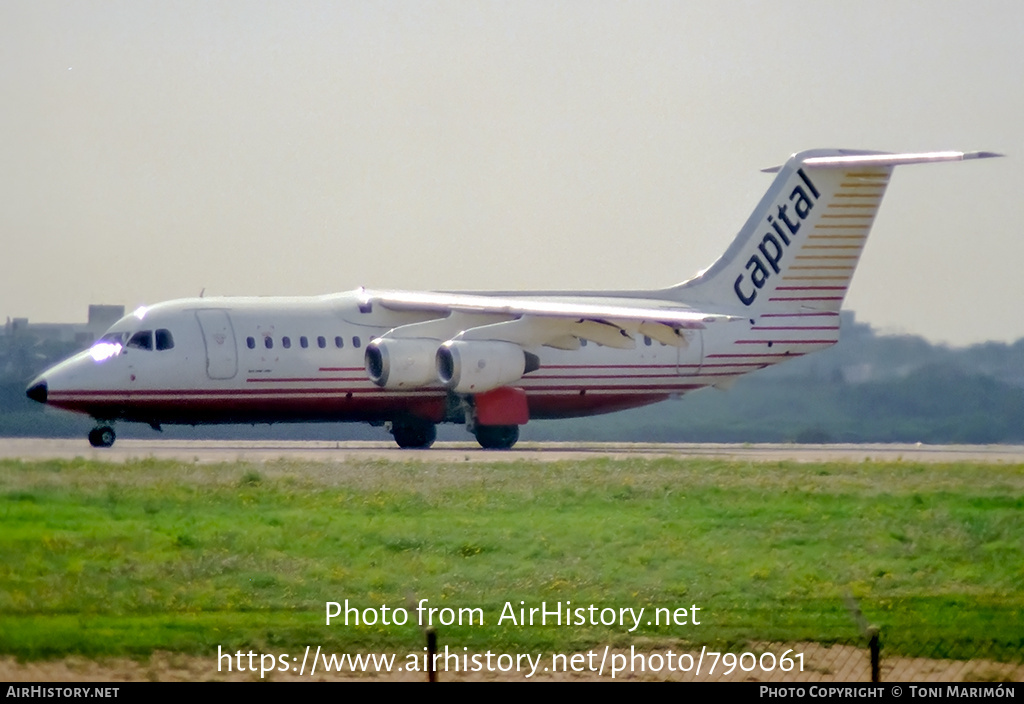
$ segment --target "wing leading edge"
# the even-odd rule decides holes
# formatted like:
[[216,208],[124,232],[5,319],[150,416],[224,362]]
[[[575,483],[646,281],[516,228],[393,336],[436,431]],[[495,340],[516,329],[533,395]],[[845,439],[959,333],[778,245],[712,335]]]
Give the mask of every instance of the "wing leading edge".
[[[454,335],[463,340],[505,341],[524,346],[548,346],[563,349],[577,349],[582,339],[606,346],[627,349],[635,346],[635,335],[639,333],[669,345],[684,347],[687,342],[681,331],[705,328],[709,324],[739,321],[745,318],[726,314],[697,311],[670,301],[604,298],[596,299],[523,297],[435,292],[383,291],[361,289],[358,294],[361,308],[367,309],[378,306],[395,311],[435,312],[439,320],[399,327],[387,333],[386,337],[430,337],[442,340]],[[449,320],[455,325],[445,325],[441,320]]]

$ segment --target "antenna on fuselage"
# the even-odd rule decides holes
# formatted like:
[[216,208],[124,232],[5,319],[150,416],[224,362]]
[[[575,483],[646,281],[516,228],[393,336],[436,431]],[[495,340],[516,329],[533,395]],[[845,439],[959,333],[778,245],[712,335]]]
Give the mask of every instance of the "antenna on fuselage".
[[199,298],[203,298],[205,293],[205,287],[203,287],[199,295]]

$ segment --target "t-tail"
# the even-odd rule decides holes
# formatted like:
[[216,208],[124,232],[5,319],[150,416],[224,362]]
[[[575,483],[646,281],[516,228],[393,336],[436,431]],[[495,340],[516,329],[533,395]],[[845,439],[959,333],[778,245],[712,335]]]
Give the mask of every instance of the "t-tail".
[[703,273],[664,292],[666,297],[688,303],[733,308],[752,318],[800,316],[838,316],[894,167],[899,165],[963,160],[999,156],[990,152],[940,152],[900,154],[849,150],[812,150],[795,154],[781,167],[765,170],[778,175],[725,254]]

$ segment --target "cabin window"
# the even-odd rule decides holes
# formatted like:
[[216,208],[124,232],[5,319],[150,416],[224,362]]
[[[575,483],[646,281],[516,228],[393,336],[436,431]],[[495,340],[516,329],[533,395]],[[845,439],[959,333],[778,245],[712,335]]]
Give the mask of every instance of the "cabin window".
[[299,337],[300,347],[304,349],[308,348],[308,337],[304,336]]
[[342,337],[337,335],[334,339],[336,348],[343,348],[344,346],[344,342]]
[[317,339],[317,343],[318,347],[322,349],[326,347],[326,340],[324,336],[318,336]]
[[157,329],[155,332],[155,346],[158,351],[173,349],[174,345],[173,337],[170,331],[166,329]]
[[251,349],[255,349],[255,345],[256,346],[254,337],[250,336],[246,339],[247,348]]
[[291,342],[289,337],[285,335],[282,339],[282,346],[286,349],[290,349],[291,345]]
[[643,339],[644,339],[644,342],[645,346],[651,346],[652,342],[652,339],[648,336],[645,335]]
[[266,349],[272,349],[273,347],[273,341],[272,337],[268,336],[264,336],[264,342]]
[[140,331],[131,336],[126,347],[147,350],[153,350],[152,331],[148,330],[145,331]]
[[359,337],[357,336],[352,337],[353,346],[358,349],[361,345],[361,341]]

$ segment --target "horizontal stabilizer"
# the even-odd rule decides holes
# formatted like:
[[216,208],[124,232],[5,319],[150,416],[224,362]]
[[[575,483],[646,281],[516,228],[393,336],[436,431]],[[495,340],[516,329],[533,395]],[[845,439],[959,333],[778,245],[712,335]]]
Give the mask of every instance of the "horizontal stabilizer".
[[[837,154],[825,156],[808,156],[798,161],[801,165],[812,168],[887,167],[923,163],[933,163],[949,161],[959,161],[984,158],[1003,157],[999,153],[984,151],[966,152],[946,151],[911,153],[863,153]],[[783,166],[770,167],[762,171],[766,173],[777,173]]]

